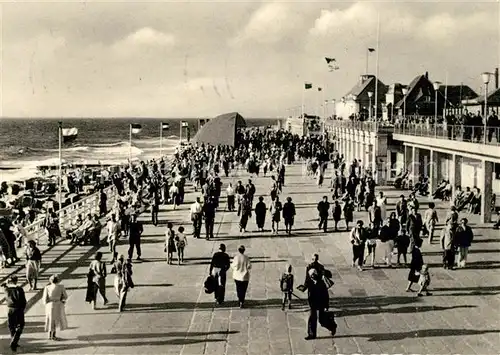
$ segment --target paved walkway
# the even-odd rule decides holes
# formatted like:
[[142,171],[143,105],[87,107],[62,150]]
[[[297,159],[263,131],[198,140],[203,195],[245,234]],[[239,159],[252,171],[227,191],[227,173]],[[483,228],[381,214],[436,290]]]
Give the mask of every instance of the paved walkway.
[[[137,286],[130,292],[128,309],[122,313],[117,312],[117,301],[112,288],[112,276],[107,281],[110,304],[95,311],[85,302],[86,273],[90,259],[96,250],[89,247],[70,247],[64,242],[48,251],[47,256],[58,257],[56,264],[45,267],[43,285],[50,274],[60,273],[69,294],[67,305],[68,320],[71,328],[59,334],[64,339],[56,343],[45,340],[44,325],[44,307],[41,301],[41,292],[31,292],[26,326],[19,353],[76,354],[243,354],[382,353],[460,353],[494,354],[500,349],[500,318],[497,311],[500,307],[499,250],[500,237],[497,231],[474,225],[476,239],[471,250],[469,268],[450,272],[439,267],[441,258],[437,243],[431,246],[424,243],[424,260],[431,265],[433,296],[420,298],[405,292],[407,269],[376,268],[360,272],[350,266],[351,250],[347,232],[325,234],[317,230],[316,205],[323,194],[330,195],[328,188],[318,188],[312,179],[302,176],[300,164],[288,168],[286,185],[282,197],[291,196],[297,206],[296,232],[289,237],[257,232],[252,217],[248,234],[240,236],[236,213],[218,212],[215,230],[217,235],[214,241],[198,240],[189,237],[185,265],[167,265],[163,251],[165,226],[146,225],[142,244],[144,262],[134,263],[134,279]],[[332,271],[336,283],[332,290],[331,302],[338,318],[339,329],[336,338],[331,338],[326,330],[320,329],[316,341],[305,341],[307,312],[304,293],[296,292],[303,300],[296,300],[293,310],[282,312],[278,280],[287,262],[293,263],[298,283],[304,278],[306,264],[314,252],[320,253],[320,261]],[[229,254],[233,255],[240,244],[245,244],[253,265],[246,310],[237,308],[234,284],[228,277],[226,305],[215,308],[212,295],[206,295],[202,289],[212,254],[221,242],[226,243]],[[184,206],[174,212],[169,205],[161,210],[160,217],[163,222],[170,221],[177,225],[182,224],[191,232],[187,207],[197,196],[190,189]],[[269,178],[254,178],[258,193],[267,194],[270,184]],[[394,207],[399,192],[387,187],[390,209]],[[8,339],[4,334],[0,347],[0,353],[7,354]],[[239,173],[232,180],[247,180],[247,173]],[[125,254],[127,247],[125,241],[118,250]],[[366,218],[366,213],[356,213],[355,218]],[[442,205],[439,214],[444,217],[446,207]],[[149,223],[148,215],[140,218]],[[104,248],[106,259],[110,253]]]

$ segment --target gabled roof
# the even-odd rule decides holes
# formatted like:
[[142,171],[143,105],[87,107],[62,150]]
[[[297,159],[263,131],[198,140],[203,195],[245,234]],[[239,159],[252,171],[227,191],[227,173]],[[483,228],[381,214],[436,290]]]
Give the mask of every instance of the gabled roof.
[[207,122],[196,134],[193,140],[196,142],[214,145],[226,145],[235,146],[237,134],[236,133],[238,128],[246,127],[246,123],[243,117],[238,112],[231,112],[233,113],[222,114]]
[[[499,88],[495,90],[488,95],[488,104],[500,105],[500,88]],[[480,103],[484,103],[484,96],[479,96],[481,97],[477,97],[477,102]]]
[[417,90],[417,87],[419,87],[418,83],[423,80],[429,80],[424,76],[426,75],[419,75],[413,79],[407,87],[408,90],[406,95],[399,101],[395,104],[395,107],[398,108],[402,107],[405,101],[411,95]]
[[[388,87],[374,76],[372,75],[364,75],[365,79],[361,82],[358,82],[345,96],[345,97],[354,96],[358,97],[365,93],[370,87],[374,90],[376,82],[374,81],[377,80],[378,82],[378,87],[379,93]],[[380,100],[384,99],[382,97],[378,99]]]
[[439,88],[439,92],[444,96],[445,96],[450,104],[456,106],[461,104],[462,100],[474,99],[478,97],[477,93],[468,86],[466,85],[441,85]]

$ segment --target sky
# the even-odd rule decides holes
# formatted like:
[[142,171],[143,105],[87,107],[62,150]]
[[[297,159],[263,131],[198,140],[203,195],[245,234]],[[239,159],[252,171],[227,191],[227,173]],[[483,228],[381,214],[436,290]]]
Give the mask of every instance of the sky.
[[[377,47],[377,13],[380,17],[379,79],[387,85],[396,82],[407,84],[416,76],[428,72],[431,79],[458,85],[463,82],[479,92],[482,85],[481,73],[500,66],[500,6],[497,1],[439,2],[392,1],[382,2],[231,1],[217,2],[126,2],[120,1],[7,2],[1,4],[1,117],[211,117],[221,113],[238,111],[245,117],[269,117],[284,116],[288,109],[300,106],[306,81],[323,88],[321,95],[314,89],[305,94],[305,105],[310,108],[323,99],[339,99],[354,85],[365,69],[367,47]],[[336,58],[339,69],[329,73],[324,56]],[[369,73],[375,74],[377,52],[369,57]]]

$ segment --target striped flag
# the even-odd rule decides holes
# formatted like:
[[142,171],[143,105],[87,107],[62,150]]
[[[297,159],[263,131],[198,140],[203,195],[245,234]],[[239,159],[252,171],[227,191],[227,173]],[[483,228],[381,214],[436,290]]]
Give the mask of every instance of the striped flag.
[[162,130],[168,130],[169,128],[169,123],[162,123]]
[[188,123],[189,122],[183,121],[181,123],[181,127],[183,127],[184,128],[189,126]]
[[317,88],[319,93],[320,92],[322,91],[322,88],[320,87]]
[[368,52],[373,53],[371,52],[375,52],[375,48],[368,48]]
[[308,82],[306,82],[304,87],[307,91],[307,89],[312,89],[313,86],[312,83]]
[[131,124],[130,126],[132,134],[137,134],[141,132],[142,128],[143,127],[139,124]]

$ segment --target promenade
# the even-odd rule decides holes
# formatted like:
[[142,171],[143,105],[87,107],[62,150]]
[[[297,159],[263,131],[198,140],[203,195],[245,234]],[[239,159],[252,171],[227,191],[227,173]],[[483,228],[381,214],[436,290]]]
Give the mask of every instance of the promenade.
[[[123,313],[117,312],[117,301],[112,286],[113,274],[107,278],[109,304],[105,307],[100,303],[96,312],[85,302],[86,272],[96,248],[69,246],[65,240],[47,251],[42,262],[43,275],[38,287],[43,287],[51,274],[60,274],[69,296],[66,308],[70,329],[57,333],[63,340],[55,342],[46,340],[42,291],[27,292],[29,306],[19,354],[166,354],[260,355],[271,354],[431,353],[494,354],[500,349],[500,278],[498,274],[500,243],[499,232],[475,223],[480,219],[476,215],[470,218],[475,234],[467,268],[454,271],[441,269],[441,254],[437,239],[430,247],[424,239],[423,260],[431,266],[433,296],[418,298],[416,294],[405,292],[408,269],[382,267],[361,272],[351,267],[351,245],[342,220],[340,232],[324,233],[318,230],[316,205],[323,195],[332,196],[327,187],[319,188],[313,179],[302,174],[302,165],[288,165],[282,199],[292,197],[297,209],[295,232],[290,237],[257,232],[253,215],[246,234],[240,235],[236,213],[223,212],[225,198],[216,217],[215,240],[192,239],[188,208],[197,195],[188,187],[185,204],[174,211],[171,206],[162,206],[160,213],[161,226],[154,227],[147,212],[139,218],[146,224],[142,242],[142,262],[134,262],[134,281],[137,286],[128,293],[128,305]],[[331,306],[337,315],[338,331],[333,339],[325,329],[319,328],[317,340],[305,341],[308,310],[305,293],[295,292],[302,300],[294,299],[293,310],[281,311],[281,295],[278,280],[287,263],[293,264],[297,286],[304,279],[306,266],[313,253],[319,253],[321,262],[332,272],[335,284],[331,290]],[[225,305],[215,307],[213,296],[203,293],[203,287],[212,255],[221,243],[225,243],[229,254],[234,256],[239,245],[244,244],[253,264],[246,309],[238,309],[233,279],[228,276]],[[184,265],[167,265],[163,250],[166,221],[187,227],[188,240]],[[9,354],[5,318],[6,310],[3,304],[0,312],[3,334],[0,346],[0,354]],[[270,177],[253,178],[258,195],[265,195],[267,205]],[[388,187],[383,189],[389,197],[389,211],[394,209],[399,191]],[[246,184],[248,173],[240,171],[222,182],[242,180]],[[442,222],[448,205],[437,203],[439,215]],[[118,248],[120,253],[126,254],[128,243],[124,240]],[[367,212],[355,213],[355,219],[367,220]],[[111,257],[107,248],[102,247],[106,261]],[[270,218],[268,214],[265,229],[270,230]],[[420,196],[421,208],[425,208],[425,199]]]

